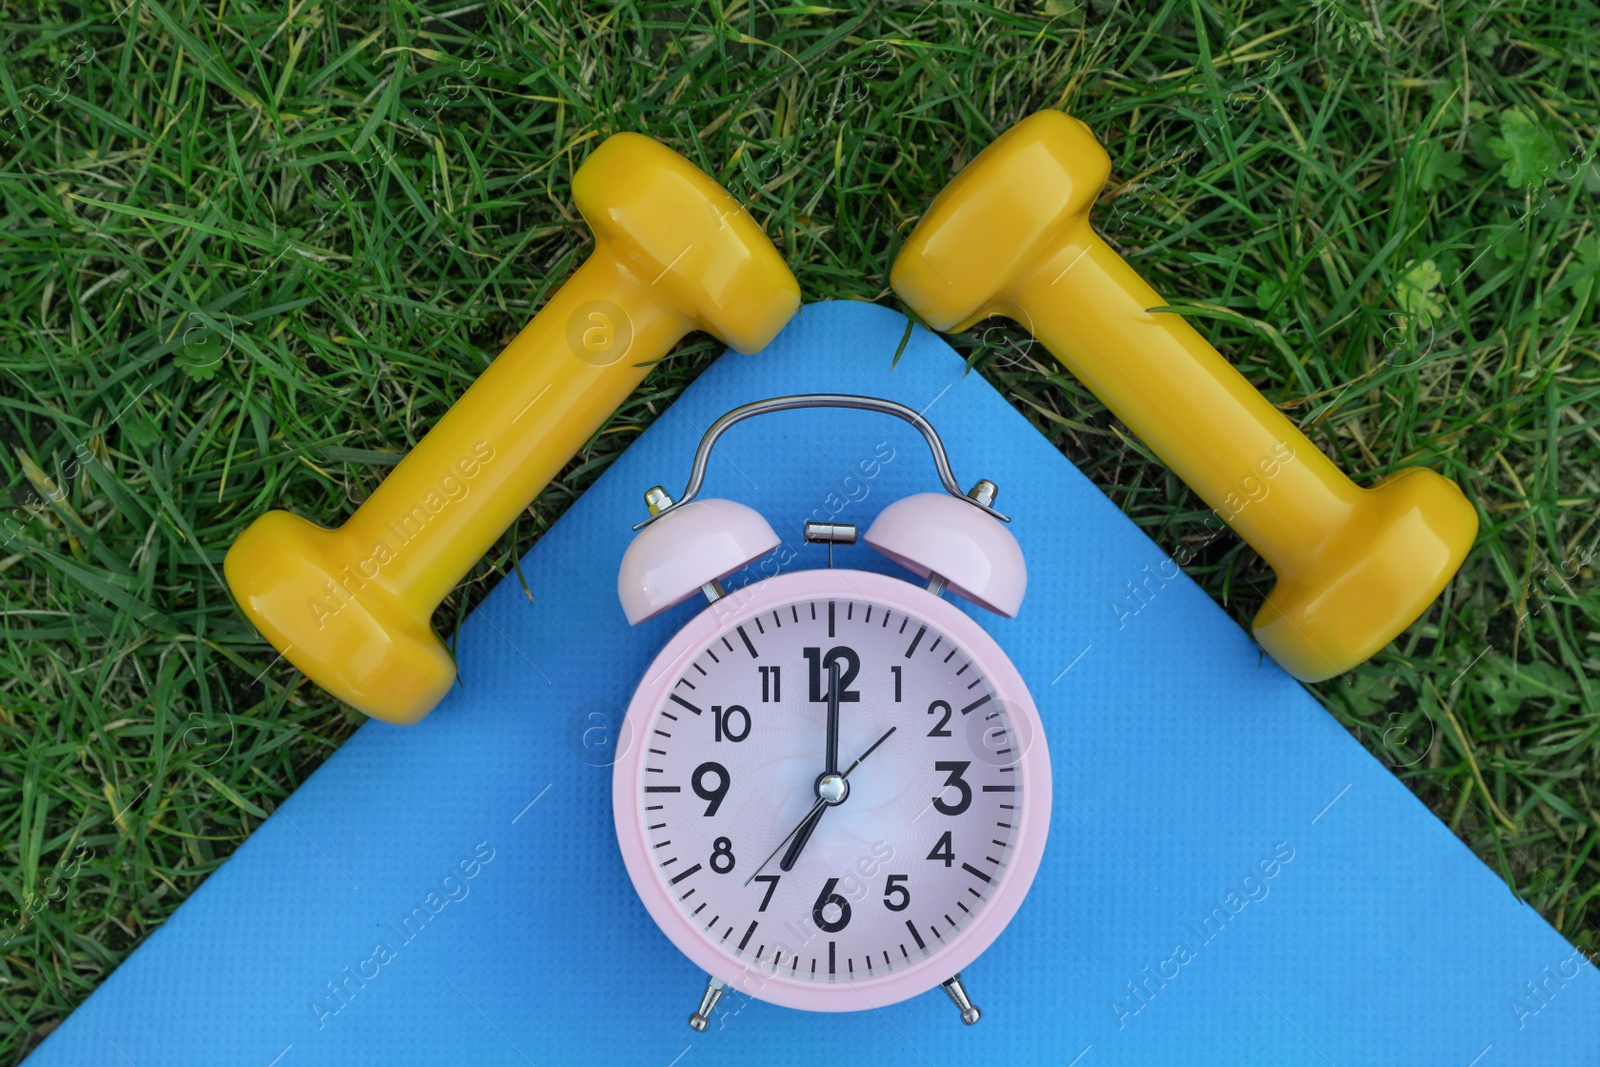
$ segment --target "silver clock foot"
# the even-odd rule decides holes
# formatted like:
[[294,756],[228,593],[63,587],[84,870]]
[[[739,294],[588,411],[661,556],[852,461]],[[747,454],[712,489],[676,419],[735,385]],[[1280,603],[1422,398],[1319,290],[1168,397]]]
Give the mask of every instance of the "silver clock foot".
[[959,972],[941,984],[955,1005],[960,1009],[962,1022],[969,1026],[976,1023],[981,1017],[981,1011],[972,1004],[964,987]]
[[720,999],[725,989],[725,983],[713,976],[709,980],[698,1010],[689,1017],[689,1025],[697,1032],[704,1032],[708,1027],[710,1015]]

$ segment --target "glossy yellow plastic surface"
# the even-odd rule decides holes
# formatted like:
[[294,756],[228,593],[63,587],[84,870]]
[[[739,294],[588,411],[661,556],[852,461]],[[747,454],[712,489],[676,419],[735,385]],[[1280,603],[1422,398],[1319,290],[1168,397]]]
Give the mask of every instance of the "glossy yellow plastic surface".
[[1358,488],[1179,315],[1149,311],[1167,304],[1090,226],[1088,210],[1109,175],[1110,158],[1085,124],[1058,111],[1044,111],[1024,119],[977,156],[936,198],[892,266],[891,282],[903,300],[936,329],[960,331],[993,314],[1017,319],[1274,567],[1278,582],[1254,621],[1256,640],[1290,673],[1308,682],[1336,675],[1369,658],[1423,613],[1455,573],[1477,535],[1477,513],[1455,484],[1427,468],[1404,469],[1369,489]]
[[251,621],[291,662],[329,692],[374,717],[401,724],[417,721],[443,697],[455,677],[454,660],[430,627],[430,617],[443,597],[647,375],[650,366],[690,330],[703,329],[744,353],[767,345],[799,307],[798,283],[760,228],[729,194],[680,155],[645,136],[623,132],[602,143],[573,176],[573,197],[597,239],[594,253],[344,525],[331,531],[279,510],[262,516],[243,533],[226,556],[225,577]]

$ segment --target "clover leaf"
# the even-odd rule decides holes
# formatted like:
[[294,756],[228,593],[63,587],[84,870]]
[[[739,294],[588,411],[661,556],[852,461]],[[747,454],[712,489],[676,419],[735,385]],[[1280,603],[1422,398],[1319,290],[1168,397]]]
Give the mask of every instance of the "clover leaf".
[[1488,146],[1495,156],[1503,160],[1500,173],[1513,188],[1530,187],[1543,182],[1544,176],[1553,171],[1560,161],[1559,150],[1556,139],[1542,123],[1522,109],[1505,109],[1500,115],[1501,136],[1488,139]]

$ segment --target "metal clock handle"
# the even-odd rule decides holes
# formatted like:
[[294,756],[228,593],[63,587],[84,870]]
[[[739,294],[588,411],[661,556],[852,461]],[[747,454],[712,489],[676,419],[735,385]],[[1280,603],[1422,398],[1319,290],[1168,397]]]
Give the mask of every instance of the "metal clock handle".
[[1010,522],[1009,518],[996,510],[983,498],[989,494],[970,495],[962,491],[952,472],[943,443],[932,425],[918,412],[904,405],[886,399],[861,395],[821,393],[781,396],[753,402],[734,408],[715,421],[703,437],[697,449],[688,484],[678,500],[671,502],[661,493],[662,507],[652,503],[652,515],[632,528],[637,531],[664,515],[692,501],[700,492],[712,449],[721,435],[735,424],[758,415],[787,410],[827,407],[873,411],[897,417],[917,428],[929,445],[942,486],[949,493],[1003,522]]

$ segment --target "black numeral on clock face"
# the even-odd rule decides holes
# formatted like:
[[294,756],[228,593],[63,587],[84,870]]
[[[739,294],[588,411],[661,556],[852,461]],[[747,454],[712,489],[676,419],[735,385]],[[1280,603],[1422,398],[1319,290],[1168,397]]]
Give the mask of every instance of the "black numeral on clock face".
[[809,666],[809,700],[815,704],[828,700],[828,694],[823,684],[823,677],[835,663],[840,664],[840,702],[860,702],[860,693],[849,688],[859,673],[860,661],[856,651],[846,646],[834,646],[824,656],[820,647],[807,647],[802,650]]
[[944,788],[954,787],[959,791],[959,797],[955,803],[947,803],[943,798],[943,791],[932,798],[933,807],[942,814],[949,816],[958,816],[968,809],[972,800],[972,788],[961,776],[970,765],[970,761],[937,761],[934,770],[947,772]]
[[781,667],[776,665],[758,667],[762,680],[762,703],[781,702]]
[[[840,879],[835,877],[827,880],[814,904],[812,917],[818,928],[828,933],[836,933],[843,930],[849,924],[851,917],[851,907],[849,901],[834,890]],[[837,918],[831,921],[827,919],[825,909],[831,905],[837,906],[839,913]]]
[[936,700],[928,707],[928,715],[942,714],[942,718],[928,731],[927,737],[940,737],[945,738],[953,736],[947,726],[952,716],[952,707],[948,702],[941,700]]
[[713,714],[714,742],[730,741],[735,743],[743,741],[748,736],[751,726],[751,718],[747,709],[739,705],[731,705],[725,709],[720,706],[713,706],[711,710]]
[[[691,777],[691,787],[696,795],[708,802],[704,815],[710,817],[715,815],[728,791],[731,783],[731,778],[726,768],[720,763],[709,761],[699,765]],[[715,785],[707,785],[707,778],[715,778]]]
[[945,831],[941,836],[926,858],[929,860],[942,861],[947,868],[953,865],[954,859],[951,831]]
[[896,874],[887,876],[884,894],[884,904],[887,909],[894,912],[904,911],[909,905],[911,899],[909,890],[906,885],[900,883],[908,882],[908,875],[902,874]]
[[736,862],[732,850],[732,841],[727,837],[717,837],[713,843],[713,850],[709,858],[709,865],[714,872],[720,874],[727,874],[733,870]]

